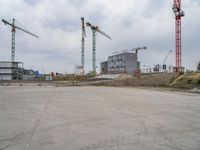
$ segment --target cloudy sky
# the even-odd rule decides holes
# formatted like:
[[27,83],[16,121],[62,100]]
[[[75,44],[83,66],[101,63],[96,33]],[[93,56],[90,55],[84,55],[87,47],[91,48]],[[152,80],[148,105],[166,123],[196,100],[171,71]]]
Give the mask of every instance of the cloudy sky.
[[[81,25],[80,18],[85,16],[85,20],[99,26],[105,32],[112,37],[112,41],[99,34],[97,36],[97,62],[98,68],[101,61],[105,61],[113,52],[147,45],[148,49],[139,53],[139,59],[143,65],[152,66],[155,64],[162,64],[167,53],[171,50],[173,50],[167,61],[168,65],[175,65],[175,34],[174,15],[172,11],[173,0],[85,0],[0,0],[0,17],[5,19],[11,22],[14,17],[17,21],[16,25],[23,27],[36,34],[39,35],[39,39],[33,37],[18,30],[16,33],[16,60],[24,63],[25,67],[47,72],[55,71],[72,73],[76,64],[80,64],[81,38]],[[182,0],[182,7],[186,14],[182,21],[183,35],[183,65],[188,69],[195,69],[197,63],[200,59],[200,0]],[[11,50],[11,28],[4,25],[1,21],[0,26],[0,60],[10,60]],[[86,28],[87,35],[86,42],[86,50],[85,54],[86,70],[89,71],[92,69],[92,50],[91,30]]]

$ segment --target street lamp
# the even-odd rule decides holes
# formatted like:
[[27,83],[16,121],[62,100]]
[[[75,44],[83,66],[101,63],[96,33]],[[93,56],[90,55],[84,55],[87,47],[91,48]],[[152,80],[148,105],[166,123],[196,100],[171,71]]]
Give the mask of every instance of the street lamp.
[[163,66],[163,70],[166,70],[166,61],[170,54],[171,53],[174,51],[170,50],[167,54],[164,60]]

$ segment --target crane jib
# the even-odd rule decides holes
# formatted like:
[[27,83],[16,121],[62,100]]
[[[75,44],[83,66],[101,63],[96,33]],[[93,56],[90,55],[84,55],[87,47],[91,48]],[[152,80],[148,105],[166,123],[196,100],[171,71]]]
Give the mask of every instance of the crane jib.
[[22,31],[37,38],[38,38],[40,37],[32,33],[31,32],[24,29],[15,25],[15,20],[13,17],[13,21],[14,22],[10,23],[7,21],[3,19],[2,18],[2,22],[6,25],[7,25],[11,26],[12,30],[11,29],[12,34],[11,45],[11,62],[15,62],[15,30],[17,29]]
[[19,27],[14,24],[10,23],[4,19],[2,19],[2,23],[3,21],[5,25],[11,25],[9,26],[16,28],[14,29],[18,29],[24,32],[37,38],[38,38],[40,37],[32,33],[31,32],[21,28],[22,27]]

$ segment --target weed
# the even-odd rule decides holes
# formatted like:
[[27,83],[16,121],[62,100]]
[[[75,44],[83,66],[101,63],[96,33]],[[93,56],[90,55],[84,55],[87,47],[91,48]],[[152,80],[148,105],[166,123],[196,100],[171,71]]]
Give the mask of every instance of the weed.
[[188,79],[187,82],[189,84],[193,83],[192,82],[192,79]]

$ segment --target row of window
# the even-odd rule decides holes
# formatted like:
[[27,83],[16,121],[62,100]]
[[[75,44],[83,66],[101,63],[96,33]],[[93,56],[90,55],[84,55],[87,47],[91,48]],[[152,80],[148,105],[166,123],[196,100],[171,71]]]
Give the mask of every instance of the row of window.
[[114,57],[109,57],[108,60],[108,62],[117,62],[121,61],[121,62],[125,61],[125,56],[112,56]]

